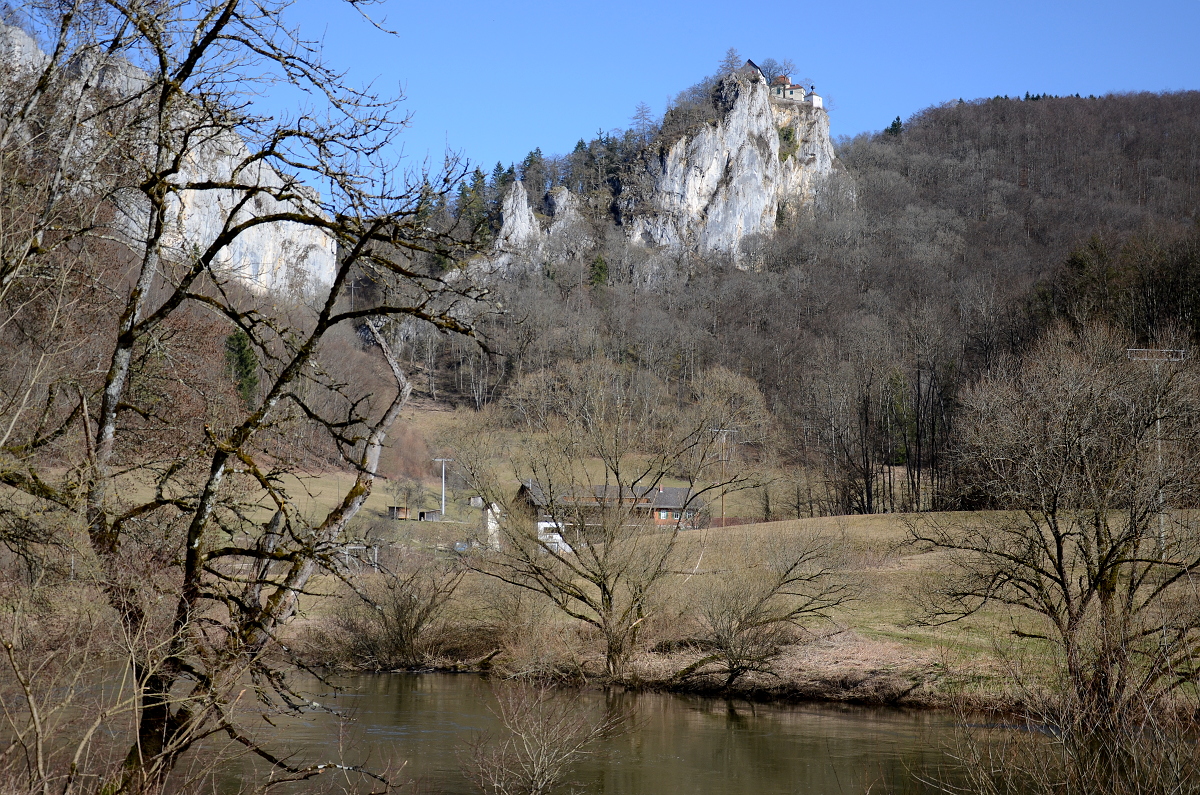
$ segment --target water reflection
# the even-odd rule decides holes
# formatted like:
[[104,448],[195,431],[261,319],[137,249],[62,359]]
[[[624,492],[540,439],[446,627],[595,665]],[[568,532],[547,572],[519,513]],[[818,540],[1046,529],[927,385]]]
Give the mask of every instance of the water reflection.
[[[942,748],[952,738],[952,717],[938,713],[817,705],[788,707],[656,694],[595,693],[583,697],[598,710],[608,698],[632,701],[637,717],[635,730],[608,741],[574,770],[570,780],[578,792],[611,794],[686,793],[721,795],[770,795],[788,793],[823,795],[872,792],[915,793],[933,791],[914,776],[914,771],[933,771],[946,760]],[[476,676],[439,674],[389,674],[348,677],[337,680],[343,691],[318,697],[355,718],[349,725],[323,713],[279,724],[280,743],[298,752],[294,760],[334,760],[395,770],[403,763],[403,778],[418,780],[422,792],[455,794],[475,792],[460,772],[459,748],[477,732],[500,729],[490,684]],[[328,690],[313,679],[308,689],[315,694]]]

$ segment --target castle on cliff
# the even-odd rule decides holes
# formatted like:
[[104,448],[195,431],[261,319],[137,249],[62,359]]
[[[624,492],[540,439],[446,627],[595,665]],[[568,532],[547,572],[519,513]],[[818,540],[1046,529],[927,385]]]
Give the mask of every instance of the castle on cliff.
[[[782,102],[805,103],[816,109],[823,109],[823,99],[815,93],[815,87],[810,86],[807,92],[803,85],[792,84],[789,76],[781,75],[769,83],[769,99],[773,101]],[[747,60],[744,70],[752,70],[766,82],[766,78],[761,69],[751,60]]]

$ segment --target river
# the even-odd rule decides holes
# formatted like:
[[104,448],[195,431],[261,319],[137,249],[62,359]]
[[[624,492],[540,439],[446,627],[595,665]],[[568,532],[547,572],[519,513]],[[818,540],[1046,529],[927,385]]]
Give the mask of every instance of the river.
[[[955,721],[949,713],[827,705],[768,705],[665,694],[584,692],[581,701],[597,713],[615,698],[636,715],[628,732],[605,741],[567,777],[575,792],[614,795],[647,795],[653,793],[694,793],[698,795],[843,795],[869,792],[918,793],[934,791],[920,779],[938,775],[954,736]],[[456,795],[477,792],[459,770],[462,748],[482,732],[501,730],[490,683],[474,675],[430,674],[381,674],[338,678],[339,693],[312,681],[305,687],[319,701],[353,717],[349,722],[321,712],[277,724],[280,744],[297,753],[293,761],[336,760],[396,771],[403,765],[399,778],[413,781],[417,792]],[[251,763],[243,758],[234,768]]]

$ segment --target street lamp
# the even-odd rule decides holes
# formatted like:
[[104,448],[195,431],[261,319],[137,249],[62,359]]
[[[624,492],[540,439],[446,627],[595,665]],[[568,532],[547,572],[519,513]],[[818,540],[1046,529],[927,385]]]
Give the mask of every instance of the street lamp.
[[440,462],[442,466],[441,469],[441,508],[440,519],[444,522],[446,511],[446,502],[445,497],[446,493],[445,482],[445,466],[447,462],[453,461],[453,459],[443,458],[433,459],[434,462]]

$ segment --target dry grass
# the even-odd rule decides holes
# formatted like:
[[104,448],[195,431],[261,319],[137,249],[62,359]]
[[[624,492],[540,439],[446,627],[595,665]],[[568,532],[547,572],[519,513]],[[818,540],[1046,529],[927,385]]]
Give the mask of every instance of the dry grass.
[[[856,599],[834,611],[829,620],[809,623],[778,661],[775,676],[754,674],[737,686],[742,694],[785,699],[828,699],[875,703],[902,703],[928,705],[1014,706],[1025,698],[1011,687],[1013,669],[1037,676],[1047,660],[1035,650],[1017,658],[1011,641],[1013,627],[1028,628],[1029,619],[996,607],[946,626],[922,626],[918,596],[924,586],[945,568],[945,555],[908,545],[908,522],[946,521],[954,515],[919,514],[827,517],[685,532],[681,540],[677,580],[664,589],[659,621],[648,624],[644,647],[651,648],[665,640],[686,636],[691,582],[710,572],[744,564],[743,551],[762,543],[797,535],[815,534],[834,539],[841,569],[860,584]],[[636,680],[664,684],[699,653],[673,650],[670,654],[641,653],[634,659],[631,671]]]
[[[909,522],[950,520],[951,514],[888,515],[802,519],[682,532],[675,573],[647,618],[629,672],[631,680],[661,685],[697,658],[698,652],[675,649],[665,655],[651,651],[658,643],[688,638],[694,586],[708,573],[746,565],[746,550],[775,539],[814,534],[834,539],[839,567],[861,584],[856,599],[834,611],[829,621],[810,623],[778,660],[777,676],[751,674],[737,686],[746,693],[778,698],[826,698],[872,702],[996,705],[1022,700],[1007,684],[1015,667],[1025,675],[1045,665],[1036,651],[1015,659],[1010,631],[1029,620],[1000,609],[987,610],[945,627],[920,626],[917,596],[925,583],[945,568],[944,556],[908,545]],[[469,575],[448,608],[449,624],[462,636],[443,645],[450,651],[429,662],[456,668],[497,651],[494,663],[509,673],[540,673],[555,676],[585,676],[601,656],[589,632],[549,607],[538,597],[477,575]],[[396,521],[387,519],[389,477],[413,477],[438,450],[437,439],[463,421],[462,413],[419,403],[409,409],[381,466],[382,475],[355,524],[355,535],[373,544],[410,546],[449,552],[455,543],[478,536],[479,511],[450,503],[449,522]],[[303,514],[319,515],[334,506],[354,481],[351,472],[323,472],[291,475],[284,483]],[[301,613],[287,635],[299,636],[334,612],[344,591],[332,577],[311,585],[316,596],[303,601]],[[759,510],[757,494],[749,490],[726,498],[726,515],[754,516]],[[439,495],[440,483],[430,462],[423,471],[431,508]],[[128,483],[133,492],[146,487]]]
[[[628,669],[628,682],[654,687],[675,686],[671,676],[701,656],[698,650],[661,645],[689,637],[693,594],[708,573],[746,565],[746,550],[771,540],[812,533],[832,538],[841,570],[860,583],[856,599],[836,610],[829,620],[808,623],[777,661],[776,675],[750,674],[735,688],[748,697],[794,700],[815,699],[936,706],[1010,707],[1024,700],[1012,687],[1014,668],[1026,675],[1044,666],[1045,660],[1035,652],[1017,659],[1010,640],[1012,628],[1028,621],[999,609],[986,610],[965,620],[941,627],[920,626],[917,597],[925,581],[945,568],[944,555],[909,546],[906,522],[950,519],[949,514],[826,517],[682,532],[675,573],[651,611]],[[443,644],[449,651],[428,662],[437,667],[460,668],[485,658],[505,673],[574,678],[594,674],[604,666],[599,642],[588,630],[550,607],[543,599],[479,575],[469,575],[448,609],[448,626],[460,636]],[[471,524],[387,521],[384,502],[372,503],[361,521],[375,524],[370,535],[380,543],[449,549],[455,541],[471,537]],[[311,600],[293,632],[330,615],[331,601]],[[337,491],[336,476],[324,476],[307,484],[315,499],[334,499],[316,487]],[[716,689],[717,681],[701,679],[691,687]]]

